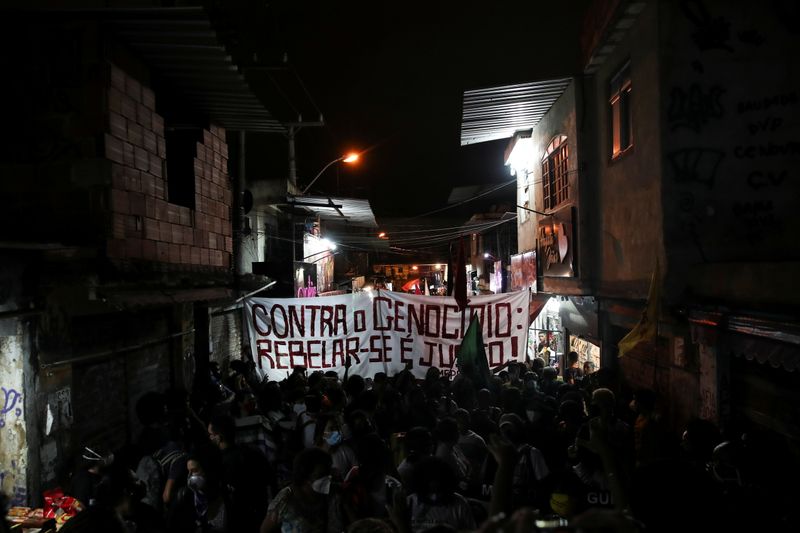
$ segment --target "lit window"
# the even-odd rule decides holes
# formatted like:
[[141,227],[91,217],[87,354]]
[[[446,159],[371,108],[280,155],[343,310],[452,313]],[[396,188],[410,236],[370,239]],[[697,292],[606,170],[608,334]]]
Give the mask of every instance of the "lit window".
[[630,67],[628,62],[610,81],[610,108],[612,151],[611,152],[612,158],[617,157],[633,145],[630,106],[631,88]]
[[567,136],[559,135],[554,138],[548,147],[542,160],[542,170],[543,200],[545,209],[552,209],[568,200],[569,196],[568,149]]

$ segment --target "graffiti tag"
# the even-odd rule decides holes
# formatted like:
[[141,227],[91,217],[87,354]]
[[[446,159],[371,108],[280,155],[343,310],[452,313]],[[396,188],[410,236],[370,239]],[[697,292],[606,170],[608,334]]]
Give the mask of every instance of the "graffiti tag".
[[674,151],[667,155],[672,167],[675,181],[679,183],[697,183],[705,185],[710,189],[713,188],[716,176],[717,169],[721,161],[725,157],[725,152],[716,149],[694,148],[687,148]]
[[714,86],[706,91],[696,83],[687,88],[673,87],[668,112],[668,117],[673,129],[684,127],[700,132],[702,127],[711,119],[720,118],[725,114],[720,98],[726,91],[718,86]]
[[5,415],[13,410],[18,418],[22,414],[21,405],[22,405],[20,400],[22,396],[19,392],[14,389],[6,389],[5,387],[1,387],[4,397],[3,407],[0,410],[0,427],[5,427]]
[[681,7],[687,19],[694,24],[696,31],[691,35],[698,49],[702,51],[713,49],[722,49],[730,52],[734,51],[728,43],[730,36],[730,22],[722,17],[713,17],[709,12],[707,8],[701,0],[686,0],[682,3]]

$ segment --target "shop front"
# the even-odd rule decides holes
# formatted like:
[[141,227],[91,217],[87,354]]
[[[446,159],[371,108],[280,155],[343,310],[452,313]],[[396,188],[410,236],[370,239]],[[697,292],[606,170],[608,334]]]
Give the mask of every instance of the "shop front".
[[593,297],[558,296],[539,295],[533,300],[541,305],[541,311],[531,321],[529,329],[528,354],[531,358],[540,357],[545,360],[546,365],[561,369],[565,367],[567,354],[571,351],[578,353],[581,368],[588,361],[594,371],[600,368],[601,343],[598,339],[597,316],[597,303]]
[[597,300],[590,296],[571,296],[563,298],[560,304],[559,312],[566,342],[569,348],[566,352],[575,351],[578,355],[579,368],[583,368],[585,363],[589,363],[590,368],[594,371],[599,370],[601,363],[601,343],[599,339],[598,328]]
[[540,310],[530,323],[528,335],[528,356],[532,359],[538,357],[544,359],[546,366],[552,366],[558,368],[564,355],[564,350],[566,346],[563,328],[560,315],[560,296],[551,296],[544,299],[536,298],[540,306]]

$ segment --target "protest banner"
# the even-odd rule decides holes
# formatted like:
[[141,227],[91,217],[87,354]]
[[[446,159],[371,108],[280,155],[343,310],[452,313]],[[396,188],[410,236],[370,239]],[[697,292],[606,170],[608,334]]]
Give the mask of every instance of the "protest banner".
[[390,375],[400,372],[410,361],[415,376],[423,378],[428,368],[437,367],[445,374],[454,375],[457,352],[473,315],[478,314],[489,365],[492,369],[514,360],[524,360],[528,326],[528,291],[493,295],[473,296],[464,310],[460,311],[453,297],[426,296],[387,291],[373,291],[327,297],[278,299],[250,298],[245,300],[244,310],[252,354],[259,374],[272,380],[283,380],[294,366],[304,366],[309,370],[336,371],[340,377],[344,375],[346,357],[352,358],[350,373],[370,377],[377,372],[385,372]]

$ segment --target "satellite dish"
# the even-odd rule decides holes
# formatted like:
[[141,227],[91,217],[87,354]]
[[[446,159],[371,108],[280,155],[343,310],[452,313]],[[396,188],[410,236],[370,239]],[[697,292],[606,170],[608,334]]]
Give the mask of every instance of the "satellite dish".
[[242,193],[241,202],[242,207],[244,214],[249,213],[253,206],[253,196],[250,190],[245,189]]

